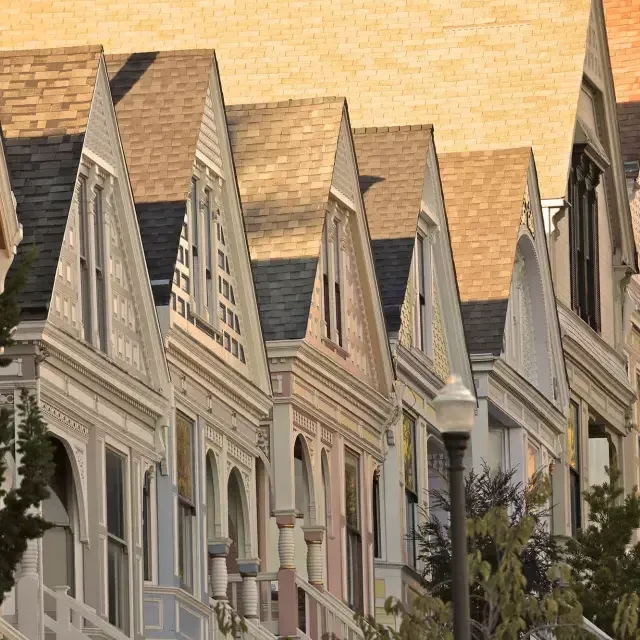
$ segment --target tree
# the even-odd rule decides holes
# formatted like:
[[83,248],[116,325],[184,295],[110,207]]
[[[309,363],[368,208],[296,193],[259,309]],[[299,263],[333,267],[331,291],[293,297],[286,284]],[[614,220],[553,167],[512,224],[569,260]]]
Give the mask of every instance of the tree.
[[[15,424],[12,408],[5,406],[0,411],[0,478],[4,478],[8,471],[7,458],[8,454],[19,459],[18,473],[21,478],[19,485],[7,490],[0,486],[0,603],[13,585],[15,569],[27,547],[28,541],[39,538],[50,525],[35,511],[48,494],[48,483],[53,471],[52,450],[47,434],[47,429],[34,395],[23,389],[20,396],[18,436],[16,442],[15,433]],[[13,342],[11,336],[14,327],[18,324],[20,312],[18,302],[18,295],[26,280],[26,275],[33,258],[32,252],[8,279],[3,293],[0,297],[0,348],[9,347]],[[10,359],[4,356],[0,361],[0,366],[8,366]]]
[[[483,518],[494,509],[507,509],[510,526],[516,526],[526,518],[530,519],[532,528],[527,541],[520,553],[523,574],[526,580],[525,591],[529,593],[546,594],[552,590],[553,585],[548,576],[549,569],[560,561],[560,550],[558,544],[547,526],[549,511],[545,498],[541,501],[540,495],[548,496],[547,479],[538,473],[526,487],[514,480],[515,470],[503,471],[493,471],[485,463],[479,472],[472,470],[465,479],[466,516],[473,521]],[[418,544],[419,557],[424,564],[423,576],[428,589],[435,595],[446,601],[451,601],[451,548],[448,523],[439,520],[437,513],[449,514],[451,509],[448,492],[430,491],[430,509],[424,521],[413,534]],[[488,562],[494,571],[498,564],[498,551],[492,532],[485,534],[477,533],[469,539],[469,549],[480,554],[482,560]],[[481,609],[473,607],[474,619],[480,619],[483,614]]]
[[570,568],[574,588],[582,604],[585,616],[598,627],[610,635],[622,638],[640,638],[640,627],[638,623],[638,597],[640,593],[640,543],[630,544],[634,533],[640,526],[640,496],[636,488],[629,494],[623,497],[624,492],[619,482],[620,472],[613,467],[607,468],[608,482],[593,487],[583,495],[589,507],[589,525],[578,531],[576,537],[567,542],[566,560]]
[[[498,506],[468,518],[467,527],[469,546],[469,575],[471,596],[476,614],[471,621],[471,635],[474,640],[526,640],[553,637],[557,640],[575,640],[591,637],[583,627],[582,608],[570,584],[568,566],[553,562],[549,563],[545,573],[545,593],[532,591],[525,574],[525,561],[531,557],[530,550],[539,521],[538,512],[547,502],[549,495],[549,481],[541,477],[526,494],[523,515],[515,518],[508,505]],[[366,640],[452,640],[452,603],[445,598],[450,589],[441,589],[442,598],[434,594],[426,580],[424,594],[414,600],[406,611],[398,601],[388,600],[386,611],[399,617],[399,630],[377,623],[372,617],[358,618]],[[477,477],[482,477],[493,486],[493,481],[485,470]],[[505,474],[498,486],[502,486],[513,475]]]

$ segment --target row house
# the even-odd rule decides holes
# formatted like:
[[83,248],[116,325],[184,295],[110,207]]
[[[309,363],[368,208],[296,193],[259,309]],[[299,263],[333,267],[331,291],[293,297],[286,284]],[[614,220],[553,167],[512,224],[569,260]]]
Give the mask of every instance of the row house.
[[535,163],[530,148],[513,148],[502,150],[444,154],[439,158],[464,322],[478,398],[479,411],[473,434],[474,460],[493,469],[514,470],[514,481],[525,484],[540,470],[552,478],[552,530],[562,536],[566,533],[565,479],[561,464],[556,472],[554,463],[562,458],[562,442],[565,432],[569,395],[560,328],[547,249]]
[[159,322],[172,383],[171,418],[166,457],[156,480],[158,512],[150,531],[152,560],[144,580],[145,638],[164,637],[171,628],[183,638],[210,638],[212,633],[210,597],[227,598],[228,576],[245,583],[245,600],[257,598],[256,576],[268,557],[263,534],[269,511],[269,428],[271,387],[255,294],[218,73],[213,50],[107,56],[107,66]]
[[353,138],[344,98],[319,99],[227,106],[227,114],[272,381],[274,406],[271,430],[271,464],[274,487],[268,543],[278,545],[278,553],[267,557],[269,571],[277,570],[280,602],[279,635],[305,634],[318,640],[326,631],[339,631],[329,620],[341,617],[342,635],[358,633],[353,622],[353,611],[373,614],[375,529],[373,504],[377,471],[390,444],[386,433],[395,425],[394,375],[359,182]]
[[[149,561],[148,528],[154,507],[155,470],[164,455],[163,436],[169,417],[170,382],[123,152],[116,123],[105,62],[100,46],[0,54],[0,117],[8,174],[24,236],[16,261],[18,265],[34,245],[39,252],[30,267],[28,283],[20,295],[22,319],[7,354],[14,359],[1,373],[2,403],[18,407],[23,390],[35,394],[49,429],[55,464],[49,496],[42,505],[42,515],[53,525],[39,541],[30,541],[16,576],[16,587],[6,595],[1,609],[5,620],[15,624],[26,637],[86,638],[81,629],[90,628],[98,636],[119,640],[144,637],[142,592]],[[8,484],[19,481],[14,470]]]
[[373,507],[376,617],[385,621],[384,603],[390,595],[408,604],[419,587],[419,577],[423,569],[416,539],[411,534],[424,519],[431,489],[446,489],[446,453],[435,425],[435,415],[430,403],[451,372],[458,373],[469,390],[474,388],[463,327],[433,131],[430,125],[408,127],[372,127],[356,129],[354,133],[361,187],[366,207],[378,281],[381,293],[388,335],[396,372],[395,389],[398,414],[386,437],[390,446],[379,474],[374,477]]

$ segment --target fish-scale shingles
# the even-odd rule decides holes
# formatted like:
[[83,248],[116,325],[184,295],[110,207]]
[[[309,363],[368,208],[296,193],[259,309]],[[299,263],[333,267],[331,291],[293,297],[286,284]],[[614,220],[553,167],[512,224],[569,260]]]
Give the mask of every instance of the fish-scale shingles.
[[147,264],[157,304],[167,304],[191,180],[197,145],[214,59],[213,50],[196,51],[151,52],[106,56],[111,88],[134,197]]
[[353,130],[360,177],[360,185],[366,209],[376,269],[388,330],[392,332],[399,330],[401,308],[405,297],[422,199],[429,146],[432,134],[432,127],[415,125],[410,127],[374,127]]
[[454,259],[468,344],[470,353],[492,353],[496,355],[501,352],[511,280],[531,151],[528,147],[493,151],[445,154],[439,157],[440,168]]
[[35,244],[39,255],[31,268],[28,282],[19,299],[25,317],[46,318],[54,282],[57,265],[72,199],[102,50],[99,46],[8,52],[0,52],[0,119],[12,189],[16,197],[18,217],[24,229],[24,236],[13,269],[19,265],[23,256]]
[[227,108],[227,118],[243,207],[246,228],[264,334],[267,340],[301,338],[305,335],[331,182],[344,106],[344,100],[339,97],[263,104],[238,105]]

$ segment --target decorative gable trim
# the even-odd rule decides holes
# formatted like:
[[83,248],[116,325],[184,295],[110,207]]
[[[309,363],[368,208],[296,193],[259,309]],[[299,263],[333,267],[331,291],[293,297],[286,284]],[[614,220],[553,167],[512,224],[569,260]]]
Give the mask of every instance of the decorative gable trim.
[[210,75],[207,99],[211,99],[215,117],[215,125],[223,170],[219,169],[223,182],[223,203],[228,215],[228,224],[232,232],[229,239],[232,244],[231,249],[235,259],[236,269],[235,277],[242,294],[242,300],[246,304],[243,310],[244,331],[247,344],[247,360],[253,383],[265,394],[271,394],[271,382],[266,351],[258,308],[252,272],[251,263],[238,184],[229,136],[224,99],[217,60],[214,54]]
[[[373,353],[379,388],[384,395],[390,396],[393,392],[395,378],[391,351],[388,339],[379,289],[377,282],[369,232],[362,195],[359,185],[359,175],[353,137],[346,103],[345,102],[337,149],[332,184],[339,192],[348,191],[356,197],[352,204],[355,215],[353,219],[351,235],[354,249],[364,258],[359,263],[365,310],[371,339],[377,347]],[[353,187],[349,188],[347,179]]]
[[[127,254],[130,261],[129,272],[137,275],[131,279],[132,292],[139,306],[138,322],[145,339],[150,377],[157,388],[163,392],[165,398],[169,397],[170,382],[168,368],[165,356],[162,337],[154,302],[134,204],[134,199],[126,167],[122,143],[117,125],[115,110],[111,96],[109,80],[104,57],[100,56],[98,75],[91,111],[99,108],[96,101],[101,101],[101,106],[104,110],[104,123],[109,140],[114,163],[114,175],[118,176],[117,185],[116,201],[123,211],[121,218],[123,224],[122,235],[127,244]],[[89,122],[91,122],[93,113],[90,113]],[[103,159],[98,164],[105,164]]]
[[635,249],[622,155],[617,118],[617,110],[613,77],[605,26],[604,8],[601,0],[592,0],[585,55],[584,74],[586,78],[601,90],[603,99],[605,137],[608,141],[614,196],[608,199],[608,207],[615,206],[618,225],[612,225],[612,239],[615,246],[622,250],[618,260],[634,273],[638,272],[635,260]]
[[432,136],[429,145],[425,180],[433,185],[432,191],[427,197],[428,202],[424,202],[425,208],[431,217],[435,216],[438,227],[433,249],[434,279],[437,283],[435,290],[438,296],[437,303],[442,319],[451,371],[461,376],[464,384],[474,394],[475,387],[462,319],[459,291],[455,271],[451,243],[445,208],[444,199],[434,138]]
[[[17,215],[15,197],[11,188],[4,150],[2,141],[0,139],[0,229],[1,237],[4,238],[5,244],[3,251],[9,260],[12,261],[15,254],[17,246],[23,238],[23,230],[22,226],[19,222]],[[7,272],[3,272],[0,276],[0,292],[2,292],[4,285],[4,277]]]

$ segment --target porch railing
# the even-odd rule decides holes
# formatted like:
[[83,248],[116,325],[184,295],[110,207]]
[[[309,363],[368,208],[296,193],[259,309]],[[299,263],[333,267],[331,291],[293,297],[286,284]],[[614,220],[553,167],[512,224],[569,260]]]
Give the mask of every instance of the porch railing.
[[95,633],[110,640],[130,640],[129,637],[100,617],[93,608],[67,595],[68,587],[64,586],[51,589],[44,584],[44,593],[55,601],[55,619],[44,613],[44,628],[55,635],[56,640],[87,640],[91,634]]
[[304,618],[301,631],[312,640],[322,640],[325,634],[333,634],[343,640],[364,640],[364,634],[353,618],[354,613],[340,601],[329,593],[320,591],[311,585],[299,576],[296,576],[296,584],[299,590],[299,594],[304,596]]
[[28,640],[19,630],[14,627],[8,622],[4,618],[0,617],[0,638],[3,638],[5,640]]
[[[264,573],[259,573],[257,577],[259,615],[260,625],[272,634],[278,635],[279,629],[278,572],[268,573]],[[228,577],[228,589],[227,591],[229,602],[233,609],[241,615],[244,615],[244,608],[242,600],[242,576],[238,574],[230,574]]]

